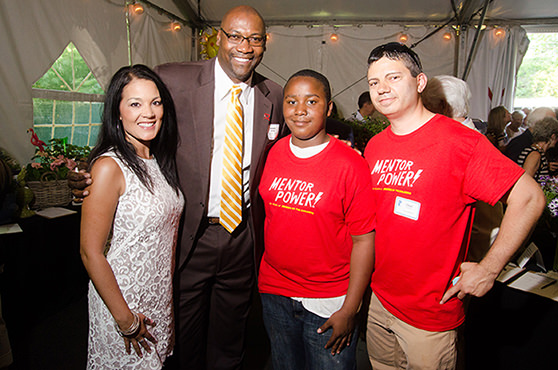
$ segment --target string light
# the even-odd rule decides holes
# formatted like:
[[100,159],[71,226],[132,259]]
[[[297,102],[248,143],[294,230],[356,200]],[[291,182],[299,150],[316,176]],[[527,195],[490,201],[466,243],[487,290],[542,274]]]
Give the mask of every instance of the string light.
[[171,24],[171,30],[176,32],[181,30],[182,28],[181,24],[179,22],[173,21]]
[[503,28],[496,28],[495,27],[494,32],[495,37],[499,38],[503,38],[504,37],[506,32],[505,31]]
[[142,14],[144,11],[144,9],[141,3],[135,2],[132,6],[133,11],[137,14]]
[[451,40],[452,38],[452,36],[450,32],[447,32],[443,34],[443,39],[447,41]]

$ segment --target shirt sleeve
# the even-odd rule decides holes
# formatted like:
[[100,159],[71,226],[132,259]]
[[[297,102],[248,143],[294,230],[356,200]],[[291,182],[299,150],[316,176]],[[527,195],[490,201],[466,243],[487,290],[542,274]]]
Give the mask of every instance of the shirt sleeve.
[[357,158],[351,166],[353,170],[351,178],[347,179],[346,204],[345,221],[351,235],[362,235],[374,230],[375,226],[375,220],[376,214],[373,199],[371,177],[368,165],[363,158]]
[[474,148],[466,170],[464,185],[464,192],[474,200],[478,200],[483,201],[491,205],[495,204],[509,191],[522,175],[525,171],[520,166],[505,156],[484,137],[481,137]]

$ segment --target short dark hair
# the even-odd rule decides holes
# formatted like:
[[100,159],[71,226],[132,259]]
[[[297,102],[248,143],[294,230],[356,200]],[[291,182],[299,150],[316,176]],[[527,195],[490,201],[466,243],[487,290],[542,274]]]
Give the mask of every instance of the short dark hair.
[[293,74],[288,80],[285,86],[295,77],[310,77],[316,79],[322,86],[326,95],[327,102],[331,101],[331,89],[330,84],[327,78],[322,74],[313,70],[309,69],[303,69]]
[[369,66],[383,57],[393,60],[401,60],[409,70],[412,76],[415,77],[423,72],[419,56],[407,46],[398,42],[391,42],[379,46],[372,50],[368,59],[368,66]]
[[121,160],[137,175],[140,180],[148,189],[152,191],[152,180],[147,173],[144,164],[138,157],[132,144],[127,141],[123,126],[120,120],[120,105],[123,90],[134,78],[148,80],[154,82],[159,92],[163,108],[162,124],[156,137],[151,141],[150,150],[159,165],[162,173],[173,189],[178,190],[179,186],[176,165],[176,153],[179,140],[175,108],[170,92],[158,75],[147,66],[140,64],[122,67],[113,75],[105,96],[105,102],[102,117],[102,123],[96,145],[92,150],[89,159],[90,164],[99,156],[113,149]]
[[358,105],[359,109],[363,107],[366,103],[372,103],[370,93],[367,91],[361,94],[358,99]]

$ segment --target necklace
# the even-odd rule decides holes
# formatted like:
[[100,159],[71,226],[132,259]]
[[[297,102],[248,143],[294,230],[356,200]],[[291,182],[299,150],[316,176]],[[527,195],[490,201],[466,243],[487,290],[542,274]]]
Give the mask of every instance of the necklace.
[[534,149],[535,148],[540,152],[544,151],[543,150],[543,149],[540,144],[536,143],[538,144],[533,144]]

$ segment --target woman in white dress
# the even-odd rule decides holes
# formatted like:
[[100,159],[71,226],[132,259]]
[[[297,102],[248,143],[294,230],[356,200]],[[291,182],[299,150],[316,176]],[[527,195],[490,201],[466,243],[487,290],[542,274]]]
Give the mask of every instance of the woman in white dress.
[[[89,290],[89,320],[88,369],[161,369],[166,358],[172,353],[174,328],[172,305],[172,277],[178,226],[185,201],[179,187],[175,159],[178,137],[174,105],[166,86],[152,70],[142,64],[121,68],[113,77],[107,91],[102,125],[97,144],[90,156],[92,184],[82,206],[81,239],[81,257],[91,279]],[[112,229],[110,247],[105,246]]]

